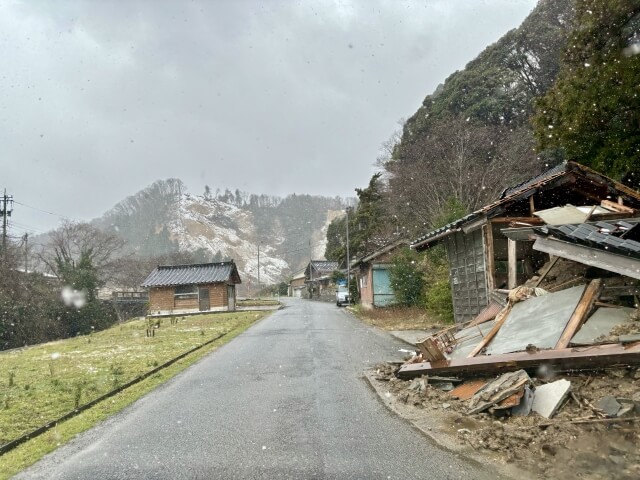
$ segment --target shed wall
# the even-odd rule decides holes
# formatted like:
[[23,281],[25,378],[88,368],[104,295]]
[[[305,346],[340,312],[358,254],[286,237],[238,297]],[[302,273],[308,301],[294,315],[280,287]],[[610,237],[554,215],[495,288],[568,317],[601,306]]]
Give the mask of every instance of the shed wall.
[[[199,305],[198,298],[175,299],[175,287],[155,287],[150,289],[149,294],[149,313],[154,314],[159,312],[163,313],[195,311],[199,311]],[[214,284],[199,285],[200,288],[208,288],[209,294],[210,308],[218,310],[228,308],[227,285],[223,283],[212,283]]]
[[367,264],[366,268],[361,269],[359,273],[358,284],[360,296],[360,303],[365,307],[373,307],[373,291],[372,284],[373,280],[371,264]]
[[450,267],[450,272],[455,322],[460,323],[472,320],[488,302],[487,277],[485,255],[485,244],[482,228],[469,233],[458,232],[448,237],[446,244]]

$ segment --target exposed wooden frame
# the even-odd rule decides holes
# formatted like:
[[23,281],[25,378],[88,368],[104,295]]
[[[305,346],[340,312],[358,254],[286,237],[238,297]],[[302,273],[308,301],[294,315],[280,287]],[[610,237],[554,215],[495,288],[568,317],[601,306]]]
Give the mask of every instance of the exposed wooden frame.
[[610,253],[605,251],[562,241],[551,237],[537,237],[533,247],[536,250],[548,253],[591,266],[599,268],[633,278],[640,279],[640,260],[631,257],[627,257]]
[[495,287],[495,260],[492,223],[489,223],[484,225],[485,252],[486,264],[485,266],[487,283],[487,291],[492,291]]
[[560,371],[587,369],[610,368],[618,366],[640,365],[640,342],[628,345],[612,344],[557,350],[541,350],[537,352],[523,352],[495,355],[486,355],[470,358],[449,360],[445,364],[436,366],[427,362],[403,365],[396,374],[399,378],[409,379],[423,375],[452,375],[463,374],[467,376],[482,375],[496,375],[500,373],[520,369],[533,370],[542,365],[553,366]]
[[504,223],[519,222],[523,223],[539,225],[543,225],[545,223],[541,218],[533,216],[535,217],[495,217],[489,220],[492,223]]
[[539,278],[538,279],[533,286],[538,287],[550,271],[551,271],[558,261],[560,257],[551,255],[552,258],[549,263],[540,274]]
[[446,361],[446,358],[432,337],[428,337],[423,340],[416,343],[416,345],[422,353],[424,358],[426,359],[432,364],[436,365]]
[[617,212],[623,213],[634,214],[635,210],[634,209],[624,205],[619,202],[623,199],[620,196],[617,203],[610,200],[601,200],[601,206]]
[[508,317],[511,311],[512,307],[510,302],[506,307],[501,310],[496,317],[494,326],[492,328],[480,342],[476,346],[468,355],[467,358],[471,358],[474,357],[488,345],[498,332]]
[[507,240],[508,266],[508,289],[514,289],[517,285],[517,242],[509,238]]
[[591,281],[585,290],[562,334],[555,347],[557,349],[562,349],[566,348],[576,332],[580,329],[594,305],[602,289],[602,279],[598,278]]
[[532,194],[529,198],[529,203],[530,215],[533,216],[535,211],[535,206],[534,197]]

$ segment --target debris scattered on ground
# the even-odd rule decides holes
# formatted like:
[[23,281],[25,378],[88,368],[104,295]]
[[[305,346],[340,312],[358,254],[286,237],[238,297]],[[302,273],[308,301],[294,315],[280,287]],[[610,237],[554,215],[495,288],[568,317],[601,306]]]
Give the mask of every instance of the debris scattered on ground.
[[[640,450],[637,446],[640,441],[640,385],[635,378],[640,372],[634,368],[619,368],[616,374],[625,373],[622,377],[603,372],[571,373],[548,382],[549,372],[532,375],[517,371],[491,379],[468,379],[449,392],[442,392],[424,376],[404,381],[395,376],[397,365],[383,364],[378,366],[373,375],[388,394],[388,398],[393,399],[411,412],[407,414],[414,419],[423,415],[441,422],[441,429],[434,428],[439,434],[448,435],[461,446],[467,445],[480,452],[489,452],[542,478],[586,478],[593,479],[638,478],[640,474]],[[555,413],[548,418],[531,409],[534,399],[542,392],[557,388],[555,384],[563,387],[564,399],[557,401],[562,393],[554,396]],[[507,393],[510,389],[522,394],[517,405],[502,409],[497,398]],[[614,414],[623,416],[610,416],[601,409],[600,400],[610,396],[619,406]],[[480,400],[484,390],[484,403],[478,401],[477,405],[493,404],[478,413],[470,413],[470,403],[476,394]],[[516,386],[524,380],[520,391]]]
[[[522,369],[517,371],[504,374],[495,380],[486,384],[479,390],[475,394],[470,400],[468,404],[469,409],[468,414],[474,414],[491,409],[503,410],[505,408],[510,408],[519,404],[524,392],[525,386],[530,385],[531,380],[528,374]],[[511,402],[506,405],[502,405],[502,402],[511,398]]]
[[532,411],[536,412],[545,418],[549,418],[553,417],[569,393],[569,391],[572,383],[564,379],[561,379],[554,382],[546,384],[536,388],[534,392],[532,407]]

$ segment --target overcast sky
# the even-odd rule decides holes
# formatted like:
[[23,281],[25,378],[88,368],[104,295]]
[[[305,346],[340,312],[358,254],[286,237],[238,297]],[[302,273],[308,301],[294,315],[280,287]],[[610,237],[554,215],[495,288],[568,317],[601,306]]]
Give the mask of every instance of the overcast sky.
[[125,197],[162,178],[182,178],[191,193],[201,194],[205,185],[284,196],[290,193],[354,196],[354,188],[367,185],[381,144],[398,128],[398,120],[411,116],[428,93],[507,31],[518,26],[535,5],[535,0],[478,0],[242,1],[238,0],[172,1],[8,1],[0,3],[0,55],[3,67],[0,76],[0,186],[16,199],[11,233],[40,232],[58,225],[60,218],[35,209],[41,209],[78,220],[96,218]]

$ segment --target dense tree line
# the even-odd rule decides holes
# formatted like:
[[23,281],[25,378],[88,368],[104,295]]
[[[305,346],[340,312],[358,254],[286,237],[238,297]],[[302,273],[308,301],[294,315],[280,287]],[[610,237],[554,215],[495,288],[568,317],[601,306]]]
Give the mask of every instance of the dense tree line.
[[640,183],[640,0],[581,0],[576,2],[576,13],[572,23],[571,37],[563,56],[562,67],[557,81],[549,91],[538,100],[534,122],[536,138],[540,149],[554,155],[557,160],[570,159],[587,165],[612,177],[623,181],[637,189]]
[[[640,175],[640,0],[542,0],[520,27],[509,32],[494,44],[488,47],[462,71],[453,73],[433,94],[427,96],[420,107],[384,145],[378,163],[380,169],[365,190],[357,190],[361,202],[350,217],[349,228],[361,234],[350,239],[351,249],[359,255],[369,253],[374,246],[402,237],[411,240],[496,200],[504,189],[533,176],[565,159],[571,159],[638,188]],[[446,317],[450,315],[448,272],[443,250],[435,249],[422,257],[404,251],[398,254],[392,272],[392,284],[401,303],[425,305]],[[327,259],[344,258],[346,218],[339,218],[330,226],[327,237]]]

